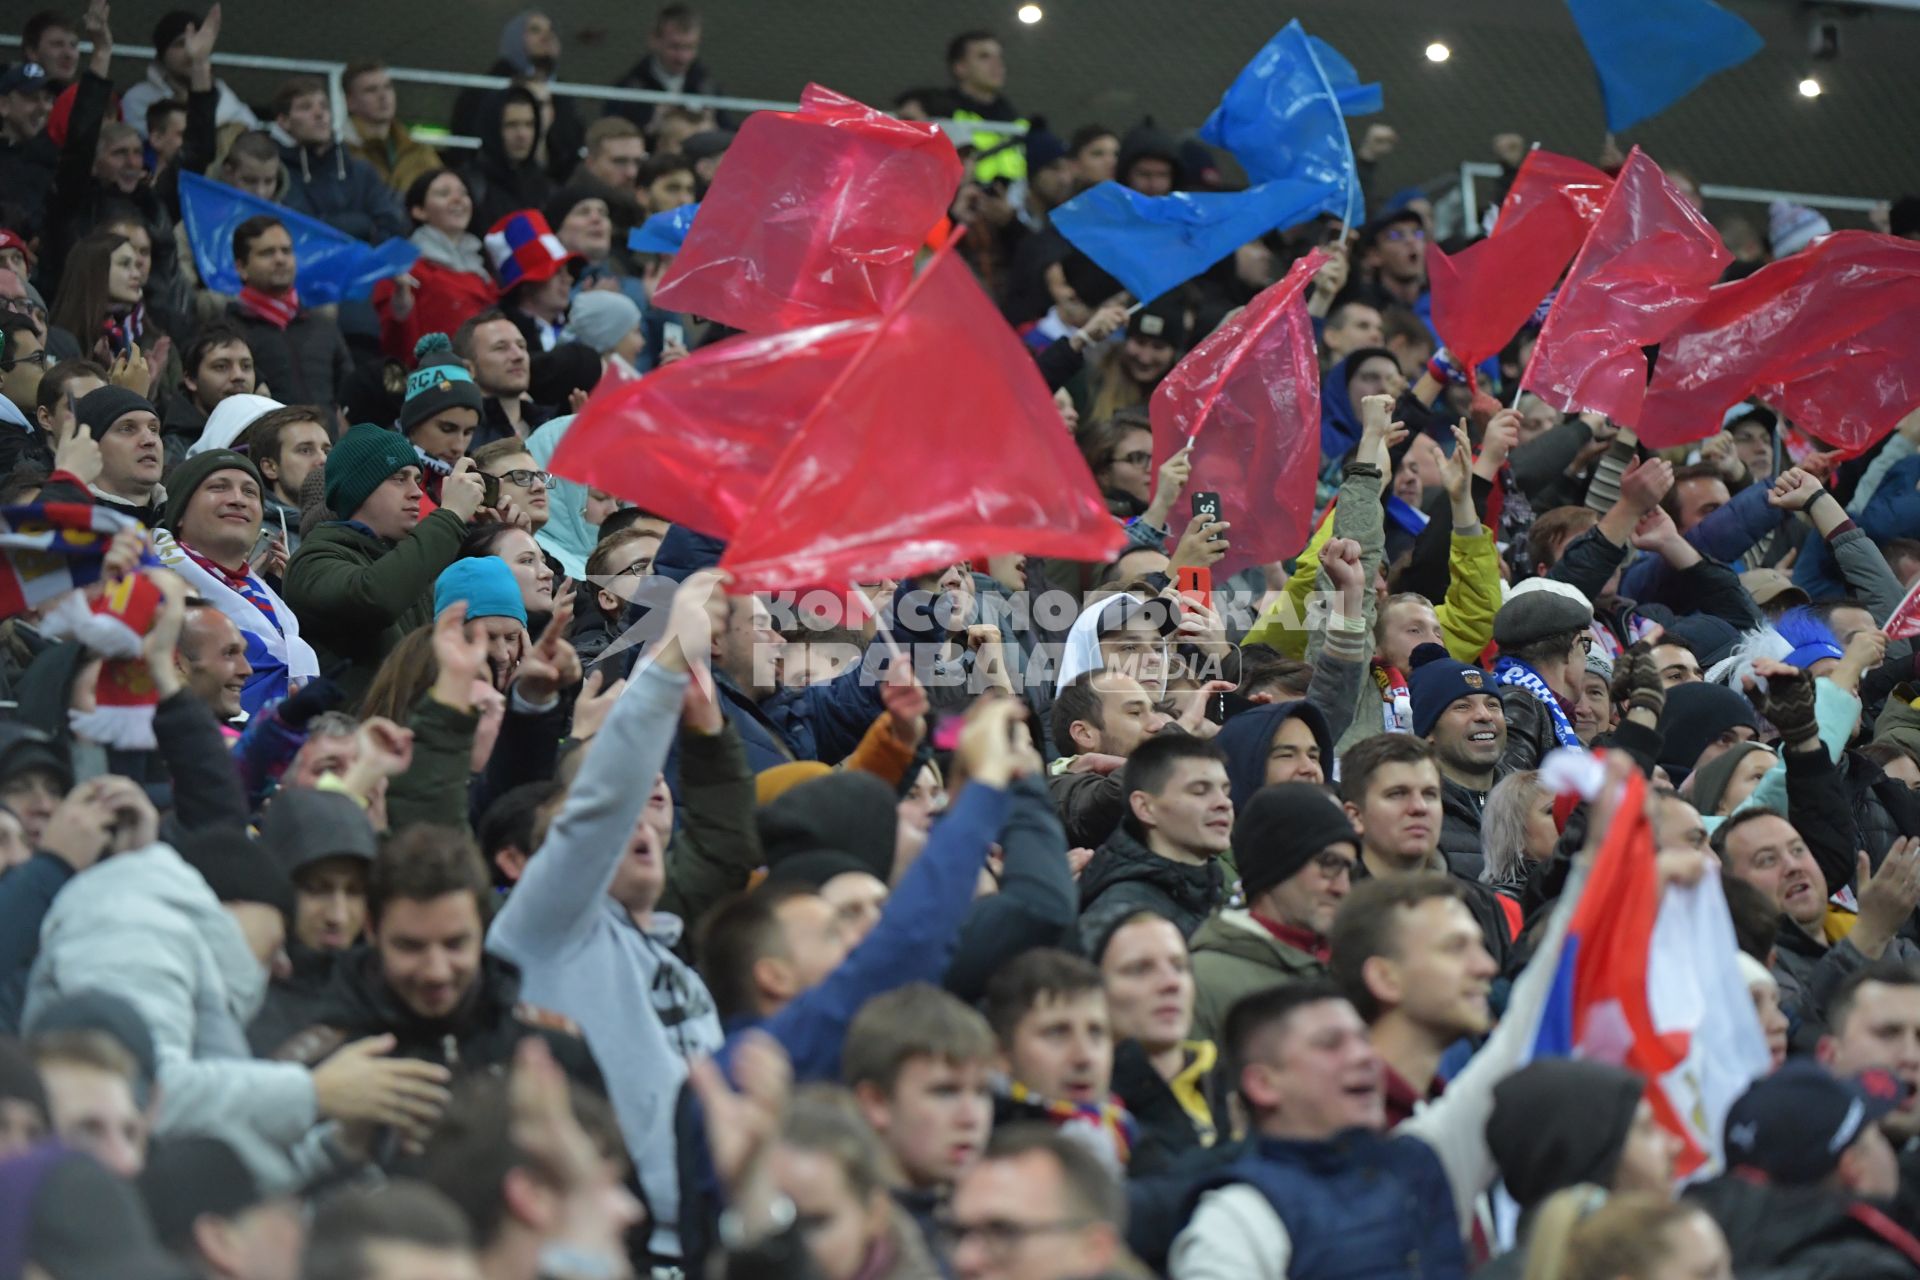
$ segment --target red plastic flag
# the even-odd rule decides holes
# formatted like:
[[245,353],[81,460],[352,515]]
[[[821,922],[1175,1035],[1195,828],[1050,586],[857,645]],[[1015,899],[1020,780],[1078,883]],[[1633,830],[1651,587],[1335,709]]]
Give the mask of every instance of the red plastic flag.
[[1846,231],[1827,236],[1807,250],[1771,264],[1747,278],[1713,289],[1706,304],[1662,347],[1640,426],[1641,440],[1656,448],[1698,439],[1718,431],[1726,409],[1757,393],[1807,433],[1849,452],[1859,452],[1887,434],[1920,400],[1920,244],[1866,232]]
[[550,462],[555,473],[627,499],[678,524],[723,540],[730,538],[810,405],[822,398],[881,323],[879,316],[770,335],[736,337],[706,348],[639,379],[606,380],[579,413]]
[[680,250],[655,295],[658,306],[706,317],[749,332],[769,332],[878,314],[900,299],[912,281],[914,259],[930,228],[946,213],[963,169],[950,141],[937,126],[894,119],[819,85],[808,85],[798,112],[757,112],[744,121]]
[[1302,291],[1326,257],[1317,250],[1295,263],[1285,278],[1265,290],[1191,352],[1163,380],[1150,400],[1156,468],[1190,440],[1195,441],[1188,492],[1218,492],[1223,516],[1232,525],[1229,553],[1213,568],[1217,577],[1283,559],[1301,551],[1311,531],[1320,428],[1319,377],[1311,320],[1306,311]]
[[1902,640],[1920,637],[1920,580],[1914,584],[1887,620],[1883,629],[1891,640]]
[[825,395],[793,408],[801,424],[721,560],[737,592],[903,577],[974,555],[1020,552],[1085,561],[1105,561],[1120,548],[1125,535],[1107,510],[1032,358],[950,249],[935,256]]
[[1565,412],[1597,411],[1628,427],[1638,423],[1648,379],[1648,362],[1641,348],[1660,343],[1698,310],[1731,257],[1714,228],[1665,178],[1661,170],[1636,147],[1629,157],[1555,301],[1520,384]]
[[1489,236],[1454,255],[1430,246],[1427,257],[1434,326],[1442,341],[1467,369],[1502,351],[1548,294],[1598,218],[1613,180],[1584,162],[1536,149],[1524,159]]

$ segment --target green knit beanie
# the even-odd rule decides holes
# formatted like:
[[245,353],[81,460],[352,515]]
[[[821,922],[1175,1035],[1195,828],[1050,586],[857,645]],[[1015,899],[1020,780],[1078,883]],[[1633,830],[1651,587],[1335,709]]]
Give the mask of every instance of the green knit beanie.
[[367,422],[352,427],[344,434],[325,461],[325,499],[328,507],[338,518],[351,519],[379,485],[403,468],[420,466],[420,459],[412,445],[397,432]]
[[414,348],[418,367],[407,377],[405,398],[399,417],[401,432],[409,432],[417,425],[450,408],[468,408],[479,414],[484,408],[483,396],[464,363],[453,354],[449,339],[442,333],[430,333],[421,338]]
[[176,533],[193,494],[215,473],[224,470],[242,471],[264,490],[265,486],[255,464],[244,455],[230,449],[212,449],[183,460],[167,477],[166,492],[167,496],[160,524],[163,529]]

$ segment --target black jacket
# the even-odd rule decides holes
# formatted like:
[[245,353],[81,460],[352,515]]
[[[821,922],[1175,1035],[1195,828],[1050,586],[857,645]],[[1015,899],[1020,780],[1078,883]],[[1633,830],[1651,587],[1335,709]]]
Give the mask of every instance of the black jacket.
[[1499,687],[1498,692],[1506,722],[1507,744],[1499,765],[1503,772],[1516,772],[1538,768],[1540,761],[1558,745],[1551,713],[1543,703],[1529,691],[1518,686],[1508,685]]
[[[578,164],[585,139],[585,130],[571,98],[555,94],[552,98],[553,119],[544,133],[548,146],[550,176],[556,182],[564,182]],[[492,135],[498,137],[497,121],[502,91],[473,88],[464,90],[457,96],[452,116],[453,132],[485,138],[488,120],[495,121]],[[486,74],[512,78],[521,75],[520,70],[503,59],[495,61]],[[472,233],[482,235],[490,224],[481,225],[476,214]]]
[[272,981],[261,1008],[247,1028],[249,1043],[257,1056],[272,1057],[296,1035],[314,1024],[328,1009],[338,960],[345,953],[308,948],[290,936],[285,946],[292,970],[288,978]]
[[311,404],[329,408],[344,404],[346,386],[353,373],[352,357],[336,323],[324,313],[302,308],[285,330],[248,314],[237,302],[228,304],[226,320],[244,333],[254,358],[257,378],[283,404]]
[[1476,791],[1443,775],[1442,780],[1443,821],[1439,848],[1453,873],[1466,880],[1478,881],[1485,864],[1481,832],[1481,822],[1488,793]]
[[449,1067],[455,1078],[504,1072],[510,1065],[520,1040],[536,1035],[546,1041],[556,1061],[571,1079],[604,1095],[603,1076],[578,1027],[560,1015],[518,1001],[520,981],[518,968],[492,954],[484,954],[478,978],[463,1007],[448,1019],[423,1019],[398,999],[382,978],[378,952],[362,947],[341,957],[335,964],[333,977],[320,1002],[314,1023],[282,1046],[275,1056],[311,1064],[324,1060],[341,1046],[366,1037],[390,1034],[396,1038],[395,1056],[435,1062]]
[[979,1001],[993,973],[1008,960],[1031,948],[1061,946],[1067,942],[1078,914],[1078,891],[1066,859],[1067,840],[1038,779],[1023,779],[1012,784],[1007,818],[998,840],[1004,854],[997,892],[977,900],[963,925],[944,980],[947,989],[969,1004]]
[[1080,881],[1081,911],[1079,938],[1082,950],[1091,957],[1114,925],[1137,912],[1151,912],[1171,920],[1189,939],[1205,919],[1224,902],[1224,877],[1217,859],[1200,865],[1180,864],[1152,853],[1123,826],[1103,845],[1083,871]]
[[40,233],[43,214],[53,187],[58,151],[44,130],[24,143],[16,145],[0,139],[0,194],[0,223],[16,229],[29,240]]
[[[504,91],[485,92],[475,103],[465,124],[468,132],[480,139],[480,146],[463,173],[472,197],[473,211],[470,227],[475,235],[484,237],[500,218],[522,209],[542,209],[555,189],[555,182],[531,155],[517,164],[506,156],[501,137],[501,121],[507,101]],[[536,114],[535,155],[543,136]],[[555,98],[556,126],[562,100]],[[456,128],[463,124],[456,111]],[[570,171],[575,160],[569,159],[566,168]],[[573,146],[580,142],[577,134]]]
[[[651,54],[635,63],[617,83],[617,87],[661,91],[666,89],[664,82],[654,73]],[[696,60],[689,67],[683,79],[681,91],[689,94],[718,96],[722,92],[705,65]],[[627,118],[644,130],[650,126],[657,108],[653,102],[607,102],[605,114]],[[720,128],[729,128],[725,115],[717,115],[716,120]]]
[[1128,1039],[1115,1045],[1111,1086],[1139,1127],[1127,1166],[1130,1177],[1159,1173],[1173,1166],[1179,1158],[1202,1147],[1202,1138],[1193,1120],[1156,1069],[1138,1041]]
[[1731,1173],[1688,1189],[1685,1197],[1717,1221],[1732,1248],[1734,1269],[1741,1277],[1791,1277],[1795,1280],[1892,1280],[1896,1277],[1912,1278],[1920,1269],[1920,1245],[1881,1212],[1860,1201],[1826,1189],[1768,1186]]
[[1126,793],[1121,781],[1121,770],[1109,774],[1062,772],[1052,775],[1047,783],[1050,799],[1064,828],[1070,847],[1097,848],[1117,832],[1126,811]]

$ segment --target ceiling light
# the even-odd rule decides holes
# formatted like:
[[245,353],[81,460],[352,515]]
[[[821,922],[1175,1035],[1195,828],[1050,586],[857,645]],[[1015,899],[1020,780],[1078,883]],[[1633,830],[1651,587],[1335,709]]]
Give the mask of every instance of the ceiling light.
[[1022,24],[1033,25],[1041,21],[1044,15],[1040,5],[1028,3],[1021,6],[1017,11],[1017,18]]
[[1817,78],[1808,75],[1799,82],[1798,91],[1801,96],[1811,99],[1820,96],[1823,92],[1823,87]]
[[1436,64],[1448,61],[1451,55],[1451,48],[1443,42],[1436,41],[1429,44],[1425,50],[1425,55],[1428,60]]

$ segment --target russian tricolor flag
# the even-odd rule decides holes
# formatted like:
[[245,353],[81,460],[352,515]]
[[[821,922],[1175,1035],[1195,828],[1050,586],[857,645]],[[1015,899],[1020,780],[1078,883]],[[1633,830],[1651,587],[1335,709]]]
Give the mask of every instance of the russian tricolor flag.
[[44,605],[73,590],[91,585],[101,578],[104,558],[115,533],[139,527],[135,519],[101,506],[84,503],[37,502],[0,508],[0,557],[4,557],[5,571],[0,573],[0,619]]
[[1635,770],[1599,849],[1569,927],[1552,989],[1533,1040],[1532,1057],[1578,1056],[1626,1066],[1642,1075],[1659,1122],[1685,1144],[1675,1171],[1688,1180],[1719,1171],[1721,1132],[1727,1110],[1752,1081],[1770,1070],[1770,1053],[1736,960],[1738,945],[1714,867],[1696,886],[1671,885],[1662,894],[1645,781]]

